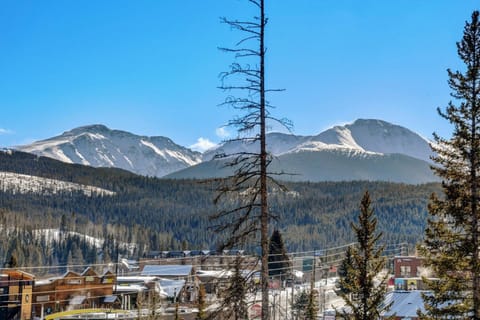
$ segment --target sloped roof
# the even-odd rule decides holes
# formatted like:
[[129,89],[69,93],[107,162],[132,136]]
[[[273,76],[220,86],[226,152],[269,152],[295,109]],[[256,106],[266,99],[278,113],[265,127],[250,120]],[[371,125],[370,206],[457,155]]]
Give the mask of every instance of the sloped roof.
[[62,278],[77,278],[81,275],[79,273],[72,271],[67,271],[63,274]]
[[417,317],[417,311],[420,310],[423,312],[425,311],[423,298],[421,294],[427,291],[412,290],[414,291],[393,291],[386,294],[384,302],[387,304],[393,302],[391,307],[389,311],[382,314],[384,316],[391,316],[395,315],[397,317]]
[[141,274],[143,276],[173,276],[184,277],[190,275],[192,271],[193,267],[192,265],[145,265],[143,270]]
[[98,277],[98,274],[94,271],[92,267],[88,267],[82,272],[81,276],[91,276]]
[[227,270],[198,270],[196,273],[197,276],[202,277],[224,278],[226,278],[231,277],[233,273],[231,271]]
[[21,270],[3,269],[1,271],[0,269],[0,273],[6,274],[13,278],[20,279],[28,279],[33,280],[35,277],[35,275],[26,272]]
[[104,271],[102,275],[101,273],[101,277],[112,276],[116,276],[114,275],[116,274],[111,271],[107,269],[107,270]]
[[168,297],[170,297],[179,296],[185,284],[185,280],[178,280],[160,279],[160,283],[161,287]]

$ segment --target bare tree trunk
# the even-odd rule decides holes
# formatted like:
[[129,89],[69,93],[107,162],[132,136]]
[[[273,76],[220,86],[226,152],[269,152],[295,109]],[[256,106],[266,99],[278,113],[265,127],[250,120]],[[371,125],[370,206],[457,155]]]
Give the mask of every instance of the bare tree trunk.
[[261,157],[260,161],[261,183],[261,244],[262,258],[261,273],[262,295],[262,320],[269,320],[269,299],[268,276],[268,255],[269,249],[268,226],[269,215],[268,211],[267,188],[267,161],[266,138],[266,121],[265,98],[265,56],[264,39],[265,23],[264,0],[260,0],[260,9],[261,13],[260,18],[260,99],[260,153]]
[[269,222],[274,216],[269,212],[268,201],[268,184],[273,184],[280,189],[285,189],[281,184],[276,182],[273,176],[283,173],[268,172],[268,167],[271,160],[267,150],[266,134],[267,128],[267,121],[274,121],[287,128],[291,127],[286,119],[279,120],[269,114],[270,105],[266,98],[266,92],[283,91],[275,89],[267,89],[265,81],[265,28],[267,21],[265,14],[265,0],[246,0],[260,11],[252,20],[230,20],[223,17],[222,21],[234,29],[241,31],[245,36],[232,48],[219,48],[223,51],[234,54],[237,61],[246,61],[245,63],[235,62],[230,65],[230,70],[221,74],[222,83],[221,90],[241,92],[241,96],[230,95],[222,105],[230,106],[244,114],[228,122],[230,126],[238,127],[239,137],[229,140],[248,144],[258,143],[259,149],[231,154],[220,154],[216,157],[227,159],[226,166],[232,167],[235,172],[228,179],[221,179],[215,203],[219,204],[221,199],[237,201],[231,208],[228,203],[218,212],[212,215],[211,219],[220,223],[215,228],[216,232],[227,233],[228,237],[221,246],[230,247],[246,244],[254,239],[256,247],[260,239],[261,263],[260,273],[262,300],[262,320],[269,320],[269,276],[268,265],[269,243]]

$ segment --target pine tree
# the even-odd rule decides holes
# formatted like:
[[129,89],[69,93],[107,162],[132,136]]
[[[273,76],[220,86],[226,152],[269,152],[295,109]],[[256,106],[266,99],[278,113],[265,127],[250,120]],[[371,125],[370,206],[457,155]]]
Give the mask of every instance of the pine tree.
[[344,258],[338,268],[338,275],[343,281],[338,282],[338,290],[346,295],[350,295],[350,290],[348,287],[349,284],[354,282],[354,272],[350,269],[354,266],[354,262],[352,254],[352,247],[348,246],[346,250]]
[[428,208],[429,214],[424,243],[418,248],[425,257],[425,265],[431,268],[435,275],[436,280],[424,279],[432,293],[424,295],[426,313],[420,314],[422,319],[457,318],[480,319],[480,222],[479,210],[480,128],[480,106],[479,102],[480,84],[480,32],[479,11],[473,11],[470,22],[466,22],[462,40],[457,43],[457,53],[467,69],[462,72],[448,70],[449,83],[455,103],[450,101],[445,111],[438,109],[439,114],[453,125],[454,130],[450,139],[444,139],[434,133],[435,143],[433,148],[437,155],[434,159],[436,165],[433,169],[442,180],[442,187],[444,192],[442,196],[432,195]]
[[341,312],[340,317],[344,319],[367,320],[373,320],[380,319],[381,313],[388,310],[391,305],[383,305],[384,298],[386,291],[386,283],[387,275],[380,277],[380,285],[375,285],[375,278],[379,276],[386,263],[385,258],[382,257],[383,247],[377,246],[382,234],[376,232],[377,221],[374,215],[374,211],[371,207],[370,194],[366,191],[361,201],[360,212],[357,225],[352,223],[352,229],[354,230],[358,244],[356,247],[352,247],[350,261],[345,259],[343,264],[344,266],[345,274],[339,278],[341,288],[345,289],[338,294],[345,300],[347,308]]
[[250,291],[250,285],[251,283],[249,277],[244,275],[241,268],[242,262],[242,256],[237,256],[233,265],[233,273],[231,279],[230,277],[228,287],[223,294],[220,304],[220,308],[209,315],[208,319],[220,319],[222,318],[227,319],[240,320],[247,319],[248,315],[247,293]]
[[5,264],[5,267],[8,268],[14,268],[18,267],[18,264],[17,259],[15,254],[13,253],[10,257],[9,261]]
[[272,234],[270,238],[269,245],[269,252],[268,261],[269,265],[268,268],[270,277],[277,277],[282,280],[288,277],[290,270],[290,262],[281,233],[278,229],[275,229]]
[[306,311],[310,301],[310,293],[305,290],[302,290],[301,292],[296,295],[294,301],[292,305],[292,312],[294,316],[295,319],[304,319],[306,315]]

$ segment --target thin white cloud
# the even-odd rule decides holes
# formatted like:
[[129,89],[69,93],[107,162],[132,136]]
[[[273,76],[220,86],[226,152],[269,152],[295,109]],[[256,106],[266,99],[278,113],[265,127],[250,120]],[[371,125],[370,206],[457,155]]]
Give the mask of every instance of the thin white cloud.
[[224,127],[220,127],[216,129],[216,135],[220,138],[224,139],[229,137],[230,136],[230,132]]
[[189,148],[196,151],[203,152],[207,150],[216,146],[216,144],[205,138],[201,137],[200,137],[194,145],[189,146]]
[[8,129],[0,128],[0,135],[14,134],[12,133],[14,132]]

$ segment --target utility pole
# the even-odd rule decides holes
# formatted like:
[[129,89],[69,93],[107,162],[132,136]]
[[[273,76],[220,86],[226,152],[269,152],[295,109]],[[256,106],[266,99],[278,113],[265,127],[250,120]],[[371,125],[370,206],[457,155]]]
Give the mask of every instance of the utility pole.
[[115,293],[117,293],[118,272],[119,258],[119,245],[117,241],[116,246],[116,258],[115,275]]
[[294,303],[294,293],[295,281],[295,277],[292,284],[291,302],[292,308],[292,320],[294,317],[293,313],[294,309],[293,307]]

